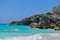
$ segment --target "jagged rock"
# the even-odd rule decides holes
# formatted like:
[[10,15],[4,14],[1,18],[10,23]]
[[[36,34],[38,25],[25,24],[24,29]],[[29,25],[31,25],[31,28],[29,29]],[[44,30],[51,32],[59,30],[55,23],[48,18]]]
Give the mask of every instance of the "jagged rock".
[[11,25],[18,25],[19,23],[19,21],[14,21],[9,24]]
[[60,6],[55,6],[53,9],[54,17],[58,19],[59,21],[60,19]]
[[60,6],[56,6],[53,8],[53,12],[57,14],[58,15],[60,15]]
[[21,21],[19,21],[11,22],[10,25],[16,25],[14,24],[19,25],[29,25],[33,22],[28,18],[26,18]]
[[59,31],[60,27],[60,6],[55,7],[53,8],[53,12],[49,12],[45,14],[37,14],[30,17],[24,19],[20,21],[15,21],[10,23],[10,25],[28,25],[32,27],[33,28],[43,28],[44,29],[49,28],[58,29]]

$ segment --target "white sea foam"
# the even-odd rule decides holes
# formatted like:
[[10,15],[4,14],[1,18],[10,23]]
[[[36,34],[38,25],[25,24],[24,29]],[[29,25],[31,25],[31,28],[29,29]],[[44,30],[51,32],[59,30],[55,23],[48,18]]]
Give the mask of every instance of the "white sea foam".
[[60,35],[56,33],[52,34],[49,34],[47,35],[55,37],[56,35],[56,37]]
[[18,29],[12,29],[8,30],[4,30],[5,32],[9,32],[12,31],[17,32],[21,30]]
[[42,36],[38,34],[30,36],[18,37],[13,37],[1,39],[2,40],[41,40],[42,38]]
[[11,29],[11,31],[21,31],[18,29]]
[[28,36],[20,37],[14,37],[2,38],[0,40],[60,40],[60,34],[37,34]]

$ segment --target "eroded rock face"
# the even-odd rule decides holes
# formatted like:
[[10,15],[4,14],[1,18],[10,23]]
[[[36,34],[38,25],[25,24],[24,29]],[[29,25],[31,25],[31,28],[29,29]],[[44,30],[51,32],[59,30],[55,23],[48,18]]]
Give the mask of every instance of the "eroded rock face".
[[[52,28],[57,29],[55,28],[60,28],[60,6],[55,7],[53,8],[53,12],[49,12],[45,14],[37,14],[24,19],[20,21],[15,21],[10,23],[10,25],[28,25],[32,27],[33,28],[45,28],[43,29],[48,28]],[[52,26],[54,26],[49,24],[54,23],[55,25],[55,27],[50,27]]]

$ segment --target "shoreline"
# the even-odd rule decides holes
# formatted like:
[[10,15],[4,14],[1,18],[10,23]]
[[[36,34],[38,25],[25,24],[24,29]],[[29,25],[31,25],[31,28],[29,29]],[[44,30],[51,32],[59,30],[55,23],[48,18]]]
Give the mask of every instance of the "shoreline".
[[2,39],[1,37],[0,40],[60,40],[60,35],[59,37],[60,34],[54,33],[56,34],[36,34],[28,36],[18,36],[14,37],[16,36],[12,37],[6,37]]

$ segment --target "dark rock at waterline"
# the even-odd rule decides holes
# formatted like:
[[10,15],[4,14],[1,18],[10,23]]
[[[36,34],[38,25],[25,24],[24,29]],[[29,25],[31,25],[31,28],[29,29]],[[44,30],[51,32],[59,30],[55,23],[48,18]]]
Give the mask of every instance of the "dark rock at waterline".
[[10,25],[28,25],[32,23],[32,21],[28,18],[26,18],[20,21],[15,21],[10,23]]
[[14,21],[9,24],[11,25],[28,25],[32,27],[33,28],[45,28],[43,29],[50,28],[54,28],[56,31],[56,29],[60,29],[60,6],[55,7],[53,8],[53,12],[49,12],[44,14],[38,14],[31,16],[27,18],[25,18],[20,21]]

